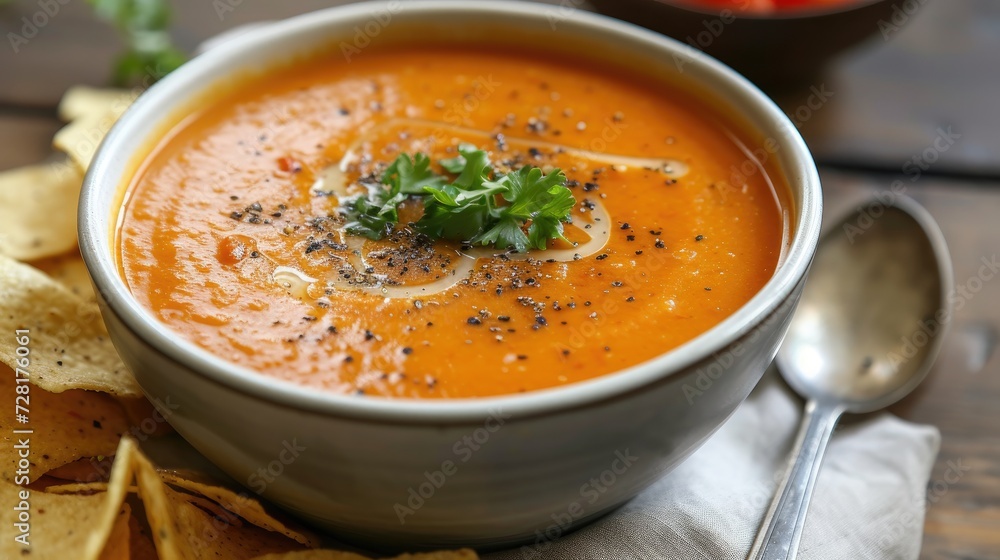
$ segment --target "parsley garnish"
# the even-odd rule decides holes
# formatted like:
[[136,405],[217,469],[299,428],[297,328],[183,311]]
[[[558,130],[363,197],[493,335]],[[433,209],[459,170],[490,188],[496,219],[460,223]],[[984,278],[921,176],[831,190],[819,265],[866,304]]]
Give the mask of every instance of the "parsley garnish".
[[422,195],[424,187],[433,187],[445,183],[445,178],[434,173],[430,168],[430,160],[425,154],[418,153],[412,158],[406,154],[401,154],[383,173],[381,182],[390,188],[374,187],[367,197],[357,197],[347,205],[346,211],[349,221],[345,226],[348,233],[381,240],[398,220],[397,206],[410,195]]
[[414,225],[415,229],[433,238],[462,241],[524,252],[532,248],[545,250],[550,239],[563,239],[563,224],[569,221],[575,198],[566,186],[567,178],[558,168],[546,176],[538,167],[526,166],[505,175],[495,171],[487,153],[470,144],[461,144],[458,157],[439,161],[441,167],[456,177],[452,180],[431,170],[429,158],[424,154],[400,154],[381,176],[381,183],[388,188],[375,187],[367,196],[359,196],[345,203],[343,211],[347,218],[346,230],[351,234],[378,240],[385,236],[398,221],[398,205],[411,196],[422,197],[425,213]]

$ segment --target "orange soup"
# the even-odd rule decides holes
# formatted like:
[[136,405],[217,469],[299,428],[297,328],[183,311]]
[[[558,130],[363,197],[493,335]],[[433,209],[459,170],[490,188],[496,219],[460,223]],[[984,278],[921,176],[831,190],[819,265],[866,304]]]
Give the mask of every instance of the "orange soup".
[[[647,361],[703,333],[745,304],[772,276],[783,248],[787,185],[746,156],[741,142],[753,142],[719,115],[682,93],[583,61],[503,49],[430,47],[365,51],[347,64],[336,51],[292,63],[209,100],[156,144],[128,186],[117,238],[121,273],[135,297],[163,323],[212,353],[265,375],[335,393],[389,397],[444,398],[481,397],[550,388],[600,376]],[[491,187],[524,167],[537,167],[545,177],[562,177],[572,196],[562,234],[526,251],[453,235],[441,240],[419,228],[430,196],[402,195],[388,209],[399,217],[376,240],[351,232],[344,205],[389,188],[382,177],[401,154],[426,156],[435,181],[461,183],[441,160],[455,161],[460,148],[484,150],[492,164],[478,180]],[[507,229],[509,236],[529,232],[531,217]],[[499,191],[488,196],[495,213],[507,206]]]

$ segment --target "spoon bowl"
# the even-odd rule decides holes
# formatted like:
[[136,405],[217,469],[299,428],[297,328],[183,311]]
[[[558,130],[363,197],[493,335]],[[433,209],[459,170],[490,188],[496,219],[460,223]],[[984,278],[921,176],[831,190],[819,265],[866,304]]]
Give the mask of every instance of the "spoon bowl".
[[913,390],[926,376],[943,340],[941,335],[948,320],[946,300],[951,284],[951,263],[943,236],[927,211],[911,199],[899,196],[888,207],[876,201],[862,206],[824,236],[798,307],[776,359],[785,380],[800,394],[811,399],[840,402],[846,412],[865,413],[889,406]]
[[793,446],[790,463],[748,557],[754,560],[791,560],[795,559],[809,502],[827,444],[843,412],[866,413],[886,407],[907,395],[925,378],[939,350],[950,318],[947,300],[953,284],[950,258],[942,233],[927,211],[910,198],[895,193],[887,202],[878,197],[857,206],[857,211],[845,217],[821,239],[802,297],[777,356],[778,368],[789,385],[808,400],[799,433]]

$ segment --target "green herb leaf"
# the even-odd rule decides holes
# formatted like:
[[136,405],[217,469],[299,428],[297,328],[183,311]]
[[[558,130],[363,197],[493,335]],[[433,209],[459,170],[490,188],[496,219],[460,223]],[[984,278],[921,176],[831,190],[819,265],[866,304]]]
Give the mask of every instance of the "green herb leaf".
[[113,71],[112,82],[118,86],[139,85],[145,87],[162,78],[179,67],[187,60],[184,54],[171,48],[155,52],[144,52],[133,49],[128,50],[117,59]]
[[471,146],[465,145],[459,147],[459,151],[462,157],[465,161],[462,171],[453,183],[457,187],[468,190],[474,190],[479,188],[492,172],[491,163],[488,154],[485,150],[462,150]]
[[385,194],[379,194],[369,197],[359,196],[348,203],[344,212],[349,221],[344,227],[349,234],[362,236],[375,240],[382,239],[391,229],[398,220],[398,213],[395,209],[395,205],[389,206],[389,202],[395,197],[388,197],[388,191],[384,190]]
[[412,158],[407,154],[401,154],[382,173],[381,182],[389,188],[376,188],[366,197],[362,196],[356,197],[346,204],[343,212],[349,221],[345,226],[348,233],[362,236],[375,240],[382,239],[398,221],[398,206],[410,195],[423,193],[425,188],[435,188],[444,184],[445,178],[436,174],[429,168],[430,160],[425,154],[417,153]]
[[471,240],[472,243],[485,245],[492,244],[501,249],[513,248],[518,252],[526,252],[531,245],[529,238],[522,229],[522,222],[514,217],[507,215],[494,221],[492,227]]
[[543,175],[539,168],[527,166],[506,176],[510,185],[510,190],[503,197],[511,204],[506,210],[511,214],[524,219],[532,219],[538,214],[567,214],[575,202],[569,189],[565,187],[566,177],[558,168],[548,175]]
[[510,204],[500,209],[498,218],[502,220],[514,220],[522,224],[530,221],[527,236],[523,239],[507,238],[506,243],[515,246],[520,253],[526,250],[518,246],[523,241],[528,247],[545,250],[549,239],[563,239],[563,222],[568,221],[575,201],[570,190],[566,186],[566,176],[558,169],[544,176],[539,168],[527,166],[505,176],[510,188],[503,196]]
[[425,187],[435,187],[445,184],[445,178],[434,173],[430,168],[430,160],[424,153],[417,153],[412,158],[407,154],[400,154],[382,175],[382,183],[390,186],[390,190],[395,193],[414,194],[422,194]]
[[[431,170],[429,158],[423,154],[400,154],[380,177],[386,188],[373,190],[367,197],[357,197],[345,203],[342,211],[349,221],[345,227],[349,233],[375,239],[383,238],[398,221],[398,205],[410,196],[423,197],[424,214],[414,227],[432,238],[464,241],[524,252],[532,248],[545,250],[549,240],[563,238],[563,223],[569,221],[575,200],[566,185],[566,177],[559,169],[545,176],[538,167],[527,166],[506,175],[497,175],[487,153],[469,144],[461,144],[458,157],[440,161],[441,167],[458,176],[452,182]],[[497,204],[501,199],[508,204]]]
[[478,149],[473,145],[468,143],[461,143],[458,148],[460,155],[454,158],[444,159],[439,161],[440,165],[449,172],[455,174],[461,174],[465,168],[467,161],[461,152],[473,152]]
[[433,238],[463,241],[471,239],[477,235],[484,227],[489,216],[489,209],[485,203],[454,206],[449,206],[441,204],[428,204],[426,202],[424,215],[417,224],[418,230]]

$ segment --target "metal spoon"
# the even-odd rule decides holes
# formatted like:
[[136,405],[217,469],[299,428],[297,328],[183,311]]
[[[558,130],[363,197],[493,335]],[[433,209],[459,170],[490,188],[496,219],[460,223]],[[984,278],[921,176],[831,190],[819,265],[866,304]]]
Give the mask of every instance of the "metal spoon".
[[884,408],[910,393],[925,377],[939,349],[949,317],[946,299],[952,287],[951,261],[942,233],[927,211],[908,197],[888,192],[881,199],[871,199],[829,231],[821,242],[799,305],[777,357],[777,364],[787,383],[808,401],[786,474],[764,520],[748,558],[755,560],[793,560],[796,556],[808,505],[827,444],[842,413],[865,413]]

